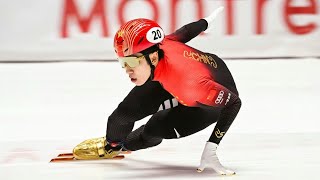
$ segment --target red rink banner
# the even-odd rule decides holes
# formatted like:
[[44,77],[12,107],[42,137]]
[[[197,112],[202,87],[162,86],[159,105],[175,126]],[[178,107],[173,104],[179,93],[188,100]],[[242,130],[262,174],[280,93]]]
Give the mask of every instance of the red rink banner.
[[255,58],[290,57],[320,57],[319,27],[320,21],[320,0],[195,0],[72,0],[36,0],[23,2],[15,0],[2,3],[0,20],[1,24],[0,43],[0,61],[35,60],[110,60],[115,59],[112,41],[114,34],[121,24],[129,20],[140,17],[156,20],[163,28],[167,35],[187,23],[203,18],[220,6],[225,6],[224,10],[217,18],[214,23],[214,27],[209,34],[202,34],[188,43],[190,45],[205,51],[218,54],[226,58]]

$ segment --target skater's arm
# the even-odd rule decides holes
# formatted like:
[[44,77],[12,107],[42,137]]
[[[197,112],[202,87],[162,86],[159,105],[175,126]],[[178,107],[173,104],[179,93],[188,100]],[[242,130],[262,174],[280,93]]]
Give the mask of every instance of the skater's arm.
[[111,142],[122,142],[128,135],[132,130],[135,122],[144,118],[158,111],[159,107],[163,101],[173,96],[166,91],[165,91],[159,82],[152,81],[148,81],[143,85],[134,87],[126,97],[108,118],[107,129],[106,135],[108,140]]
[[173,40],[185,43],[189,41],[200,34],[203,31],[207,29],[208,22],[203,19],[198,20],[200,21],[193,22],[186,25],[177,30],[173,33],[167,36],[167,38]]
[[[135,90],[136,86],[131,92],[118,106],[108,118],[107,127],[107,139],[112,142],[120,142],[124,141],[124,140],[132,130],[135,122],[144,118],[150,115],[151,114],[156,112],[159,106],[155,107],[150,106],[148,107],[143,105],[143,97],[139,98],[139,96],[134,95]],[[141,97],[141,93],[140,96]]]
[[204,31],[207,32],[212,29],[213,25],[213,22],[216,17],[223,9],[223,7],[218,7],[220,8],[215,9],[209,16],[199,20],[200,21],[193,22],[185,25],[171,34],[166,37],[169,39],[170,39],[185,43],[189,41],[200,34],[200,33]]
[[122,142],[132,130],[134,126],[134,122],[138,120],[143,118],[143,115],[137,112],[135,112],[135,109],[129,106],[125,102],[121,102],[119,105],[108,118],[106,135],[107,139],[111,142]]

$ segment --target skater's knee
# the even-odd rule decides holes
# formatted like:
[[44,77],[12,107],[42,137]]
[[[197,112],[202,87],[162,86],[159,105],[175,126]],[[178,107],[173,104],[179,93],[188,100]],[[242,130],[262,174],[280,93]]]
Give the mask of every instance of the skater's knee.
[[164,139],[160,137],[156,137],[145,134],[147,133],[143,133],[137,136],[134,136],[135,138],[126,139],[128,140],[125,143],[125,148],[129,150],[134,151],[142,149],[144,149],[155,146],[159,145],[162,141]]
[[146,147],[150,147],[155,146],[161,143],[163,139],[162,137],[149,135],[145,133],[143,133],[141,137],[143,140],[144,144]]
[[158,127],[150,126],[146,126],[144,130],[144,136],[152,137],[156,137],[162,139],[170,139],[176,137],[173,135],[175,135],[172,127],[167,126],[163,126],[159,125]]

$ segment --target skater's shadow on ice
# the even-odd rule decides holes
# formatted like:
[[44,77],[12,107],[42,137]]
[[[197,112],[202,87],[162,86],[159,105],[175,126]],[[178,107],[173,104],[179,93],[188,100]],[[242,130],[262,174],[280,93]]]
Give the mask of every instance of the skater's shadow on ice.
[[142,171],[138,173],[126,173],[122,178],[143,179],[155,179],[167,177],[183,177],[208,178],[208,176],[219,176],[215,171],[211,169],[207,169],[201,173],[196,172],[196,166],[187,166],[173,165],[156,162],[142,160],[130,159],[131,163],[144,164],[142,165],[132,166],[128,166],[127,165],[126,170],[137,172],[138,171]]

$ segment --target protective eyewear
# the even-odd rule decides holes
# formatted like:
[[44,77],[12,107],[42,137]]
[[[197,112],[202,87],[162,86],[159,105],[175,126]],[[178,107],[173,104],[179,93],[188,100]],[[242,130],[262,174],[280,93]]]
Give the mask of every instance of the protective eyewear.
[[126,57],[119,57],[118,60],[123,68],[125,68],[127,64],[130,68],[132,68],[136,67],[140,64],[140,60],[145,56],[141,55],[143,56],[136,57],[132,56]]

